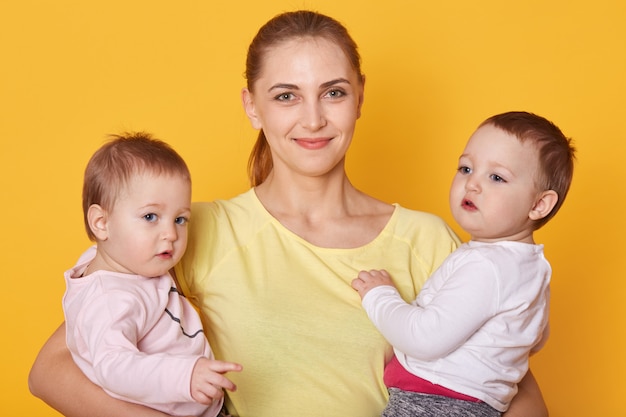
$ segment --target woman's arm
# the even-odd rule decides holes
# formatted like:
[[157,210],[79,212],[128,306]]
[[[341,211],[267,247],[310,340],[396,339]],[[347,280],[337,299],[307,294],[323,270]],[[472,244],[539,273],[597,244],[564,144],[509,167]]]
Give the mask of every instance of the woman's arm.
[[518,392],[514,398],[507,412],[503,414],[503,417],[548,417],[548,410],[542,395],[538,384],[530,370],[527,373],[518,385]]
[[80,370],[73,360],[65,342],[65,324],[63,323],[51,336],[42,348],[36,359],[30,372],[28,381],[30,392],[67,417],[82,417],[87,415],[94,417],[162,417],[167,415],[153,409],[115,399],[107,394],[99,387],[91,382]]

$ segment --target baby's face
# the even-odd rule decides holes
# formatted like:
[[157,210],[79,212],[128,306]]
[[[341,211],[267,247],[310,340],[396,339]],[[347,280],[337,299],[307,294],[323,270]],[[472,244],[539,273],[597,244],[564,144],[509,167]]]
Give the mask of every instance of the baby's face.
[[464,230],[471,234],[473,240],[487,241],[532,239],[533,221],[528,217],[540,194],[537,184],[539,169],[538,150],[532,141],[522,142],[516,137],[492,125],[486,125],[480,127],[470,138],[459,160],[458,169],[452,183],[450,194],[450,202],[452,213],[455,219]]
[[133,176],[117,197],[112,210],[106,215],[107,239],[98,243],[99,252],[104,250],[113,270],[117,272],[137,274],[149,277],[155,277],[167,273],[182,257],[187,245],[187,224],[191,211],[191,186],[189,181],[181,176],[168,174],[160,175],[148,173]]

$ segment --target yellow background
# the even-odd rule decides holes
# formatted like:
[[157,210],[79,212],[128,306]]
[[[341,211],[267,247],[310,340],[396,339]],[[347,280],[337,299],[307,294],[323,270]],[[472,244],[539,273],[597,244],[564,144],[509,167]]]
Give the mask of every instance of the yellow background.
[[537,235],[553,265],[552,335],[547,347],[531,361],[553,417],[626,415],[623,396],[626,391],[626,285],[624,156],[626,152],[626,2],[621,0],[431,1],[304,0],[156,1],[49,1],[19,0],[0,3],[0,253],[3,269],[0,416],[53,416],[57,414],[27,392],[27,374],[38,349],[62,319],[61,300],[64,289],[62,274],[88,244],[83,228],[80,201],[82,168],[107,134],[127,130],[148,130],[172,144],[188,162],[194,178],[194,200],[227,198],[247,189],[246,160],[255,135],[245,118],[239,102],[246,47],[260,25],[278,12],[306,7],[327,13],[345,23],[359,44],[367,77],[365,105],[348,161],[349,174],[356,186],[386,201],[440,214],[455,227],[447,206],[448,187],[465,140],[480,121],[493,114],[510,110],[534,111],[556,122],[575,141],[579,152],[573,187],[561,213]]

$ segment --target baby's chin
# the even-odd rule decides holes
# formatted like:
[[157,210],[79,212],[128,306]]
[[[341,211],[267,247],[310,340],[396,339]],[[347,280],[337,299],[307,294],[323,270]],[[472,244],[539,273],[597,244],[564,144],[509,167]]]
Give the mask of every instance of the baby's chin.
[[146,269],[136,274],[139,275],[150,278],[156,278],[169,274],[169,273],[174,266],[176,264],[172,264],[172,265],[167,267],[157,268]]

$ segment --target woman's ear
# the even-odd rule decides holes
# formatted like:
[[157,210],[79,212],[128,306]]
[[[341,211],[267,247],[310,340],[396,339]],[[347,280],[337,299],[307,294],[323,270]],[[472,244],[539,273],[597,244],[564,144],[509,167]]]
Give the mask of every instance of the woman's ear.
[[547,216],[552,210],[558,201],[558,194],[553,190],[546,190],[541,193],[535,204],[529,213],[529,218],[532,220],[539,220]]
[[247,88],[243,88],[241,94],[241,98],[244,109],[250,121],[253,128],[258,130],[262,128],[262,126],[257,114],[252,94]]
[[107,213],[100,205],[94,204],[89,207],[87,215],[88,223],[91,230],[97,240],[102,241],[106,240],[108,238],[107,221]]

